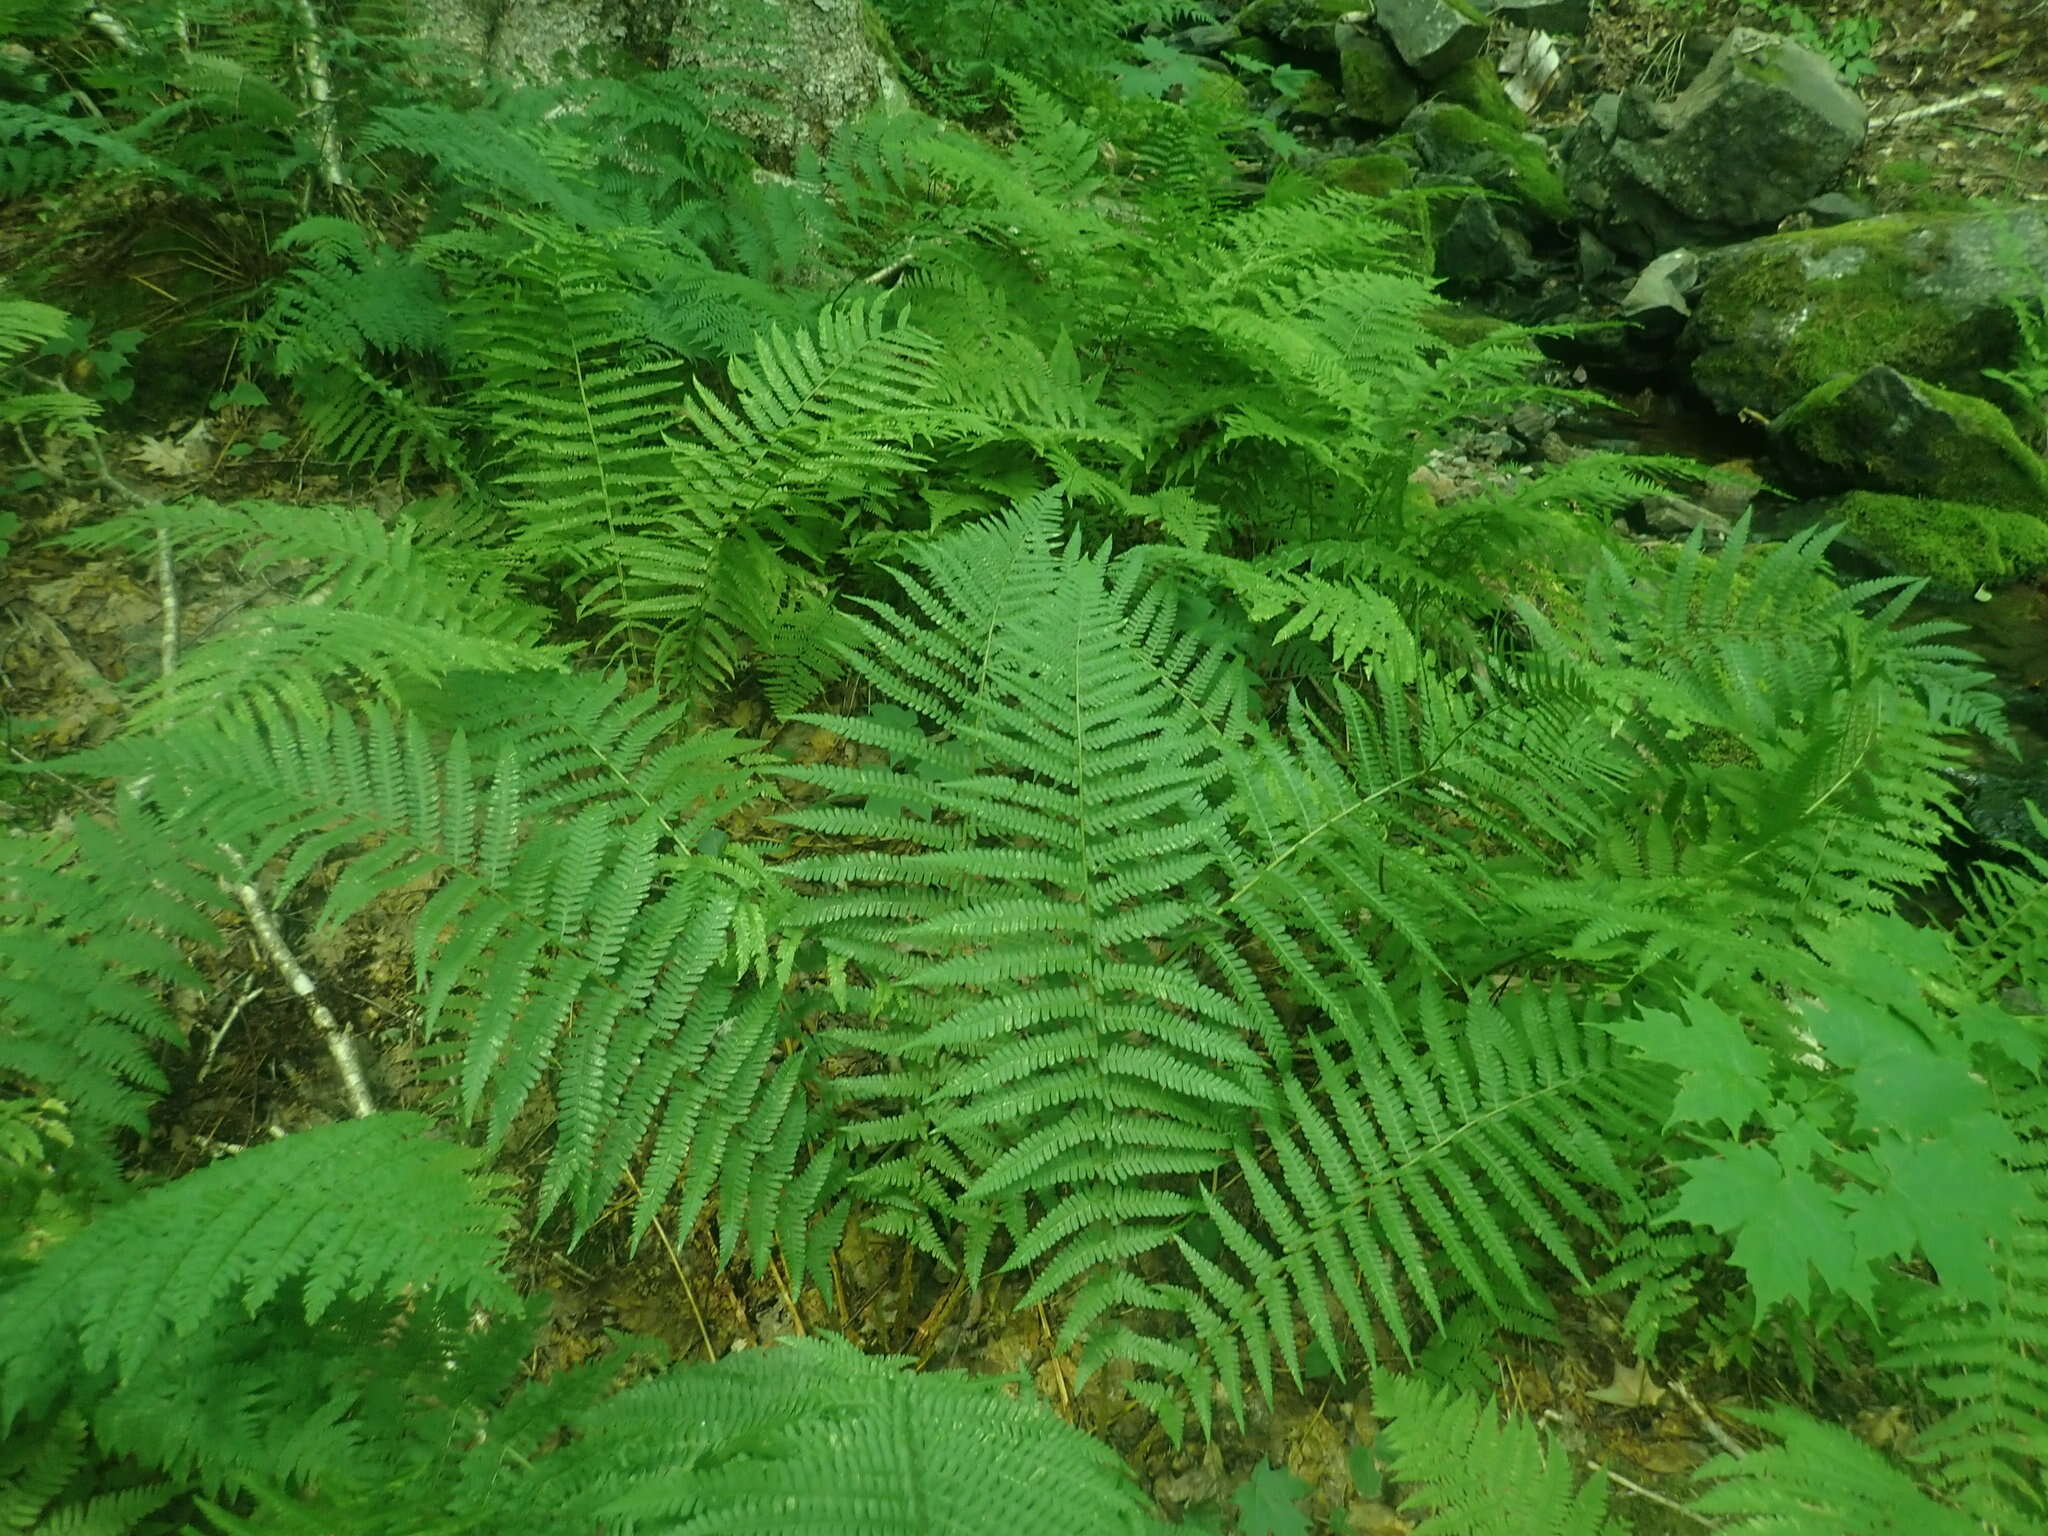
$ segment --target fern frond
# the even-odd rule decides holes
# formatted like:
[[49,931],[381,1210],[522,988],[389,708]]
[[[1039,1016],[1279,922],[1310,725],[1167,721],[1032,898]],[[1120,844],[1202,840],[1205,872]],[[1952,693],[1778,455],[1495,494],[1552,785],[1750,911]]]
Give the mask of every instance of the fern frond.
[[151,550],[161,529],[180,560],[236,551],[245,573],[297,591],[299,602],[254,607],[206,644],[184,653],[176,676],[155,686],[135,722],[144,726],[175,719],[198,708],[234,710],[239,700],[315,678],[345,678],[386,695],[460,671],[527,672],[560,668],[565,649],[539,645],[545,615],[514,592],[507,562],[427,534],[412,514],[387,521],[362,508],[248,501],[224,505],[196,498],[117,515],[67,538],[79,548]]
[[821,311],[813,332],[771,332],[731,368],[732,403],[701,383],[684,409],[695,435],[674,449],[670,501],[637,504],[619,517],[615,572],[597,583],[591,605],[614,620],[617,632],[653,631],[656,663],[687,693],[730,679],[744,643],[765,643],[794,574],[821,557],[837,510],[893,485],[923,462],[911,445],[924,430],[923,409],[932,391],[935,343],[906,323],[889,321],[883,303],[854,303]]
[[1893,1463],[1843,1429],[1817,1422],[1787,1407],[1742,1415],[1783,1440],[1783,1444],[1754,1450],[1740,1458],[1718,1456],[1699,1470],[1697,1478],[1716,1484],[1690,1505],[1700,1514],[1736,1517],[1721,1530],[1765,1536],[1838,1536],[1849,1531],[1869,1536],[1980,1536],[1977,1522],[1928,1498]]
[[912,1374],[904,1360],[867,1356],[837,1339],[819,1335],[733,1355],[716,1365],[678,1370],[623,1392],[579,1421],[576,1444],[541,1463],[541,1498],[562,1498],[573,1516],[555,1529],[623,1522],[681,1532],[775,1531],[781,1536],[908,1536],[988,1530],[995,1510],[1004,1529],[1020,1536],[1133,1536],[1163,1530],[1112,1451],[1056,1420],[1035,1398],[1009,1396],[1002,1383],[951,1372]]
[[1913,1459],[1931,1469],[1933,1484],[1963,1511],[1997,1529],[2024,1529],[2041,1522],[2048,1505],[2041,1469],[2048,1464],[2048,1145],[2048,1106],[2036,1095],[2015,1117],[2027,1130],[2035,1198],[2015,1238],[1993,1254],[1994,1299],[1987,1303],[1965,1304],[1950,1287],[1920,1287],[1908,1302],[1886,1367],[1914,1374],[1947,1410],[1915,1438]]
[[1419,1536],[1621,1536],[1625,1528],[1607,1515],[1607,1482],[1597,1475],[1577,1483],[1566,1450],[1516,1412],[1503,1419],[1497,1409],[1471,1393],[1431,1387],[1414,1377],[1375,1371],[1371,1387],[1374,1416],[1392,1421],[1375,1442],[1375,1451],[1390,1464],[1394,1480],[1410,1486],[1399,1504],[1403,1511],[1427,1512],[1414,1528]]
[[[1604,1050],[1559,997],[1523,992],[1510,1012],[1471,1002],[1455,1025],[1440,997],[1423,993],[1412,1043],[1392,1013],[1365,1002],[1306,1043],[1313,1066],[1282,1083],[1283,1106],[1264,1117],[1262,1153],[1237,1152],[1238,1198],[1203,1191],[1204,1222],[1175,1239],[1191,1280],[1155,1284],[1148,1304],[1184,1320],[1201,1352],[1181,1362],[1183,1383],[1205,1427],[1212,1379],[1234,1414],[1241,1414],[1247,1373],[1270,1399],[1279,1365],[1299,1384],[1303,1332],[1336,1361],[1355,1353],[1338,1337],[1340,1327],[1368,1350],[1383,1326],[1407,1352],[1415,1313],[1446,1326],[1446,1283],[1469,1290],[1495,1318],[1548,1309],[1525,1256],[1530,1238],[1572,1275],[1580,1271],[1566,1223],[1597,1232],[1604,1224],[1587,1199],[1595,1193],[1634,1205],[1634,1185],[1613,1159],[1612,1147],[1640,1138],[1657,1125],[1651,1075]],[[1089,1368],[1124,1351],[1124,1339],[1110,1338],[1083,1357]],[[1076,1319],[1100,1309],[1089,1287],[1077,1303]]]
[[511,1306],[517,1298],[499,1272],[509,1214],[489,1198],[490,1186],[478,1180],[473,1152],[433,1139],[425,1117],[397,1112],[302,1132],[208,1167],[99,1216],[83,1233],[57,1246],[4,1295],[10,1325],[0,1337],[0,1426],[11,1426],[76,1383],[78,1373],[131,1375],[173,1341],[199,1333],[232,1308],[253,1316],[289,1286],[307,1321],[317,1321],[340,1297],[399,1299],[409,1291],[446,1292],[480,1306]]
[[[1108,559],[1046,548],[1045,505],[954,537],[906,589],[923,622],[877,610],[855,669],[914,726],[874,717],[816,721],[898,760],[894,768],[797,767],[787,771],[850,801],[790,814],[790,822],[867,846],[802,860],[788,871],[814,890],[801,919],[868,978],[854,995],[888,1017],[829,1030],[822,1038],[851,1057],[834,1091],[883,1115],[848,1127],[850,1143],[887,1152],[856,1178],[879,1190],[916,1191],[935,1178],[975,1231],[964,1259],[976,1274],[994,1222],[1012,1231],[1011,1268],[1044,1264],[1030,1295],[1043,1296],[1088,1268],[1157,1247],[1197,1202],[1168,1179],[1222,1165],[1267,1097],[1254,1012],[1192,963],[1225,824],[1209,801],[1222,769],[1212,732],[1166,682],[1189,683],[1207,663],[1165,627],[1135,625],[1146,604],[1108,584]],[[980,603],[992,574],[1015,571],[1000,600]]]
[[[2028,988],[2036,998],[2048,997],[2048,855],[2017,844],[2004,846],[2011,863],[1981,860],[1952,885],[1963,914],[1954,931],[1966,986],[1974,997],[1996,997],[2004,986]],[[2048,816],[2030,801],[2026,812],[2037,836],[2048,840]]]
[[164,998],[171,987],[200,985],[189,955],[218,947],[221,938],[203,911],[214,894],[209,882],[186,873],[139,870],[131,850],[154,835],[145,818],[123,804],[110,827],[88,818],[75,823],[70,841],[46,844],[23,837],[0,844],[0,1069],[68,1105],[72,1123],[94,1144],[118,1128],[144,1131],[148,1106],[168,1086],[157,1059],[160,1049],[184,1044],[184,1028]]

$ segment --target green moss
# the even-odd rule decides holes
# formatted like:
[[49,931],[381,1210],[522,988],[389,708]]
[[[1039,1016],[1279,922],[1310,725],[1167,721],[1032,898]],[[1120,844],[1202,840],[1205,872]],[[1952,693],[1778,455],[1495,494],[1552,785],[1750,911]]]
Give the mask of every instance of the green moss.
[[[1694,365],[1694,380],[1711,396],[1729,395],[1769,415],[1781,412],[1817,386],[1844,373],[1855,374],[1880,363],[1946,384],[1963,382],[1976,373],[1974,339],[1962,333],[1938,297],[1915,293],[1915,283],[1930,271],[1928,259],[1907,247],[1907,238],[1928,227],[1925,219],[1893,216],[1762,238],[1746,258],[1709,280],[1695,307],[1694,333],[1709,345]],[[1758,334],[1757,317],[1798,316],[1767,338]],[[1725,337],[1723,351],[1711,349]]]
[[1488,121],[1520,133],[1528,127],[1528,118],[1509,98],[1491,59],[1483,55],[1466,62],[1437,83],[1437,93],[1441,98],[1462,106]]
[[1420,88],[1389,46],[1376,36],[1362,33],[1348,37],[1341,47],[1339,65],[1342,95],[1346,110],[1363,121],[1383,128],[1399,124],[1420,100]]
[[1872,177],[1879,185],[1922,186],[1931,183],[1937,174],[1936,168],[1926,162],[1908,158],[1888,160],[1876,167]]
[[[1496,190],[1507,192],[1554,222],[1565,223],[1572,212],[1561,181],[1541,143],[1500,124],[1490,122],[1472,110],[1453,102],[1431,102],[1425,109],[1429,123],[1423,134],[1451,150],[1466,152],[1446,157],[1454,162],[1439,168],[1462,171]],[[1485,165],[1489,159],[1505,170],[1505,176],[1488,176]]]
[[1899,570],[1966,591],[2023,579],[2048,567],[2048,523],[2030,515],[1972,503],[1934,500],[1861,491],[1840,498],[1831,509],[1857,539]]
[[1315,166],[1314,175],[1323,184],[1370,197],[1383,197],[1408,185],[1413,176],[1412,167],[1397,154],[1376,153],[1365,155],[1333,157]]
[[1791,441],[1805,457],[1848,471],[1854,478],[1870,477],[1895,490],[2009,509],[2019,513],[2048,515],[2048,465],[2021,441],[2010,420],[1991,402],[1913,379],[1914,386],[1953,423],[1953,428],[1934,435],[1914,435],[1901,442],[1886,422],[1871,421],[1872,405],[1861,401],[1835,410],[1836,404],[1863,376],[1845,373],[1815,388],[1771,425],[1772,437]]

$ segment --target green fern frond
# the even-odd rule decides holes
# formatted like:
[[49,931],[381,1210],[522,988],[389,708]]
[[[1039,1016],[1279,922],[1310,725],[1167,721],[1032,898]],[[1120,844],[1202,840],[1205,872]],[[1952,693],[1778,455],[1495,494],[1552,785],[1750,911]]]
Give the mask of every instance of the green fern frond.
[[1753,1450],[1739,1458],[1720,1456],[1706,1464],[1695,1476],[1714,1485],[1690,1505],[1702,1515],[1735,1517],[1718,1528],[1744,1536],[1843,1536],[1981,1536],[1978,1522],[1927,1497],[1890,1461],[1843,1429],[1815,1421],[1792,1409],[1778,1408],[1741,1415],[1782,1439],[1784,1444]]
[[1414,1377],[1374,1372],[1371,1403],[1376,1416],[1391,1421],[1374,1443],[1375,1452],[1390,1465],[1395,1482],[1411,1485],[1399,1504],[1404,1512],[1426,1512],[1414,1528],[1419,1536],[1621,1536],[1626,1527],[1608,1515],[1606,1480],[1596,1475],[1577,1482],[1566,1450],[1516,1412],[1503,1419],[1497,1409],[1471,1393],[1431,1387]]
[[[1043,1296],[1093,1265],[1125,1259],[1168,1240],[1167,1223],[1198,1208],[1169,1178],[1221,1166],[1267,1099],[1253,1013],[1193,963],[1225,824],[1209,800],[1223,772],[1213,734],[1167,682],[1194,679],[1207,662],[1165,627],[1135,627],[1144,602],[1110,584],[1107,557],[1049,550],[1044,501],[1007,522],[954,536],[905,588],[923,622],[877,610],[855,670],[912,725],[874,716],[816,721],[896,760],[899,768],[796,767],[787,771],[850,802],[791,813],[790,822],[865,846],[800,861],[788,872],[814,890],[799,919],[866,975],[845,1006],[883,1016],[826,1031],[820,1042],[850,1054],[834,1093],[881,1114],[848,1126],[850,1143],[885,1154],[855,1178],[879,1190],[918,1191],[932,1177],[976,1228],[965,1261],[976,1274],[994,1222],[1012,1232],[1011,1268],[1044,1264],[1030,1295]],[[997,601],[981,601],[998,572],[1013,572]]]
[[1915,1375],[1946,1411],[1914,1439],[1913,1459],[1931,1469],[1933,1484],[1960,1508],[1992,1528],[2022,1530],[2042,1523],[2048,1505],[2041,1469],[2048,1464],[2048,1145],[2048,1107],[2037,1095],[2014,1117],[2028,1130],[2035,1198],[2015,1239],[1992,1255],[1996,1295],[1988,1304],[1963,1304],[1950,1288],[1922,1287],[1908,1301],[1887,1367]]
[[95,1145],[117,1129],[144,1131],[149,1104],[168,1087],[157,1057],[162,1049],[184,1044],[185,1029],[164,998],[172,987],[199,985],[190,955],[219,947],[221,938],[203,911],[215,894],[209,882],[188,873],[138,870],[132,850],[155,836],[146,819],[124,804],[110,826],[87,818],[74,823],[71,840],[47,844],[23,837],[0,844],[0,1069],[68,1105],[72,1123]]
[[499,1272],[509,1214],[491,1200],[470,1151],[433,1139],[425,1117],[397,1112],[302,1132],[208,1167],[103,1214],[83,1232],[56,1247],[4,1294],[9,1326],[0,1337],[0,1425],[11,1426],[87,1376],[133,1374],[173,1341],[196,1334],[234,1308],[253,1316],[290,1287],[307,1321],[316,1321],[342,1297],[399,1300],[411,1290],[449,1293],[479,1306],[512,1306],[517,1298]]
[[1056,1420],[1035,1398],[1009,1396],[1003,1384],[951,1372],[912,1374],[905,1360],[867,1356],[837,1339],[815,1336],[739,1353],[713,1366],[678,1370],[620,1394],[579,1421],[576,1444],[541,1463],[540,1499],[558,1499],[577,1516],[555,1528],[618,1524],[693,1533],[773,1531],[780,1536],[930,1536],[987,1531],[995,1524],[1020,1536],[1132,1536],[1162,1530],[1114,1452]]
[[198,708],[233,710],[237,701],[312,676],[344,678],[386,695],[460,671],[528,672],[560,668],[565,649],[540,645],[545,615],[514,592],[505,561],[428,534],[413,515],[402,513],[388,521],[363,508],[249,501],[223,505],[197,498],[124,513],[67,537],[76,548],[151,551],[161,530],[180,561],[235,551],[245,574],[296,592],[300,601],[253,608],[208,643],[183,654],[177,675],[155,687],[136,717],[140,727],[175,719]]
[[[752,796],[752,767],[731,735],[677,738],[678,711],[626,693],[619,681],[470,678],[440,710],[460,730],[443,742],[420,716],[267,705],[108,747],[74,765],[149,783],[164,860],[216,869],[222,844],[272,873],[273,901],[282,907],[315,872],[332,869],[318,925],[331,930],[373,903],[429,887],[411,925],[424,1029],[453,1060],[456,1101],[464,1115],[484,1115],[490,1145],[501,1145],[521,1111],[545,1085],[557,1108],[556,1148],[541,1181],[543,1211],[568,1198],[582,1227],[596,1219],[650,1134],[655,1138],[634,1214],[641,1233],[680,1182],[690,1216],[715,1189],[727,1214],[724,1242],[792,1240],[802,1217],[784,1204],[808,1143],[808,1096],[794,1090],[801,1058],[778,1059],[773,1007],[744,973],[767,968],[764,884],[741,859],[719,856],[716,820]],[[812,1175],[811,1196],[829,1195],[829,1163]]]
[[[1992,998],[2008,985],[2028,988],[2036,998],[2048,998],[2048,857],[2034,849],[2009,843],[2004,850],[2012,863],[1983,859],[1952,885],[1963,914],[1955,929],[1958,958],[1972,996]],[[2048,816],[2030,801],[2025,808],[2037,837],[2048,841]]]
[[48,1425],[0,1437],[0,1530],[25,1536],[129,1536],[181,1492],[175,1485],[154,1480],[130,1486],[109,1488],[80,1476],[92,1472],[86,1427],[76,1413],[65,1413]]
[[[1445,1327],[1446,1283],[1469,1290],[1494,1317],[1549,1308],[1525,1256],[1531,1239],[1570,1274],[1580,1270],[1566,1222],[1596,1232],[1604,1225],[1587,1198],[1595,1193],[1632,1207],[1637,1196],[1611,1151],[1656,1125],[1649,1074],[1605,1051],[1560,998],[1523,992],[1510,1012],[1470,1003],[1455,1025],[1439,996],[1423,993],[1411,1042],[1392,1013],[1366,1002],[1306,1043],[1313,1066],[1282,1083],[1283,1105],[1264,1118],[1261,1155],[1237,1152],[1239,1195],[1202,1192],[1205,1221],[1175,1239],[1191,1280],[1153,1286],[1148,1304],[1184,1320],[1201,1353],[1182,1362],[1182,1383],[1206,1429],[1210,1381],[1241,1416],[1247,1374],[1270,1399],[1279,1365],[1299,1384],[1303,1333],[1335,1362],[1367,1349],[1382,1327],[1407,1351],[1416,1312]],[[1101,1308],[1085,1287],[1066,1334]],[[1114,1337],[1089,1351],[1089,1366],[1125,1351]]]
[[614,620],[617,632],[652,631],[657,666],[687,693],[729,680],[745,643],[766,643],[794,575],[822,557],[844,509],[899,482],[923,461],[912,445],[925,429],[923,411],[933,391],[934,342],[904,322],[889,320],[880,301],[827,308],[811,332],[771,332],[731,368],[731,403],[701,383],[684,411],[696,435],[678,444],[664,482],[671,495],[661,502],[639,501],[619,515],[615,572],[597,582],[591,605]]

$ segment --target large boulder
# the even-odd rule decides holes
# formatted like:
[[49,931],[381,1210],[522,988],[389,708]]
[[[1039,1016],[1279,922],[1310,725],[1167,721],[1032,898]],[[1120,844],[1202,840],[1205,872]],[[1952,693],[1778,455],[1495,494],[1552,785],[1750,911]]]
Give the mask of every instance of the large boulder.
[[2011,310],[2012,295],[2048,289],[2048,209],[1889,217],[1770,237],[1708,253],[1702,260],[1704,279],[1685,338],[1694,385],[1723,412],[1778,416],[1820,384],[1882,363],[1949,389],[1987,394],[1984,368],[2010,368],[2018,358],[2019,332]]
[[1770,228],[1822,192],[1836,179],[1865,138],[1868,113],[1823,57],[1785,38],[1737,27],[1717,51],[1705,70],[1673,102],[1661,103],[1639,93],[1600,99],[1565,143],[1565,185],[1608,242],[1646,258],[1677,245],[1716,245]]
[[2025,446],[2002,411],[1985,400],[1941,389],[1882,365],[1853,376],[1846,374],[1819,386],[1770,425],[1770,437],[1793,478],[1984,505],[2048,519],[2048,464]]

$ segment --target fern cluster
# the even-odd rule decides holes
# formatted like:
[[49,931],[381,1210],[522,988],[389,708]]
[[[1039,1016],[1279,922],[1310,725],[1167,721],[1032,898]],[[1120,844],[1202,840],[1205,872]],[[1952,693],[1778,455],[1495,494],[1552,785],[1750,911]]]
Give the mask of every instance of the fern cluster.
[[[1024,1399],[816,1338],[673,1371],[635,1353],[533,1379],[546,1308],[508,1275],[506,1243],[688,1237],[786,1286],[797,1329],[849,1306],[834,1261],[850,1234],[1013,1311],[1036,1307],[1090,1392],[1212,1436],[1326,1369],[1372,1375],[1384,1461],[1427,1530],[1613,1532],[1618,1505],[1524,1423],[1389,1368],[1468,1328],[1543,1332],[1569,1292],[1628,1296],[1624,1333],[1645,1355],[1820,1333],[1889,1373],[1917,1432],[1894,1460],[1778,1404],[1744,1431],[1783,1443],[1704,1467],[1694,1508],[1747,1529],[2042,1529],[2047,1412],[2040,1018],[2048,865],[2020,853],[1962,883],[1953,933],[1907,923],[1900,898],[1940,876],[1966,734],[2009,745],[1989,681],[1894,582],[1836,585],[1824,535],[1645,552],[1611,540],[1607,517],[1673,466],[1597,456],[1440,506],[1411,477],[1434,441],[1529,390],[1530,333],[1446,343],[1406,209],[1236,170],[1257,125],[1224,107],[943,66],[975,8],[898,6],[899,42],[951,104],[1007,108],[999,137],[907,112],[858,123],[785,179],[754,179],[713,98],[744,83],[660,75],[498,93],[473,105],[364,99],[355,142],[429,194],[383,228],[319,211],[286,229],[251,338],[299,395],[309,446],[346,468],[442,482],[399,510],[192,498],[130,507],[67,535],[72,550],[234,572],[252,599],[130,695],[110,740],[40,770],[78,786],[79,811],[0,850],[0,1210],[29,1212],[31,1238],[0,1255],[0,1457],[26,1480],[9,1520],[148,1522],[166,1503],[221,1532],[703,1530],[1151,1529],[1153,1514],[1111,1454]],[[170,1180],[120,1178],[192,1031],[190,1002],[257,906],[331,955],[367,931],[402,936],[411,989],[386,1001],[423,1069],[401,1109],[298,1132]],[[179,166],[284,189],[319,151],[258,66],[290,43],[288,6],[218,53],[224,9],[199,7],[178,70]],[[1052,24],[1097,56],[1156,9],[1093,5],[981,18],[1000,66]],[[0,304],[0,367],[54,335],[55,311]],[[232,110],[274,137],[205,147]],[[768,710],[762,740],[709,724]]]

